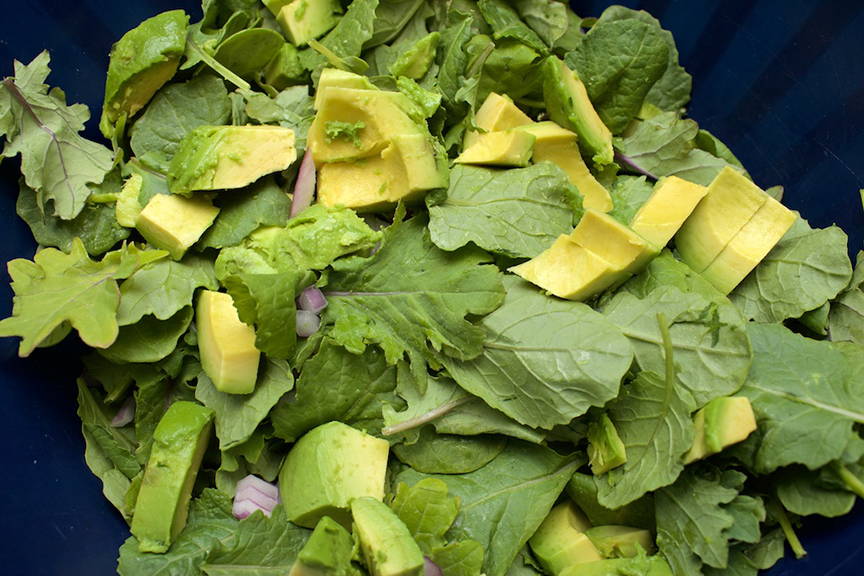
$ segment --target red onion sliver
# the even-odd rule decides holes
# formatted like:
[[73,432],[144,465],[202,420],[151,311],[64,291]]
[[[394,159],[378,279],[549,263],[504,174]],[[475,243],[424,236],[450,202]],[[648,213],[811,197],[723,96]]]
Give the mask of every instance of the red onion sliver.
[[301,309],[296,312],[296,332],[298,336],[306,338],[311,336],[316,333],[320,325],[320,318],[314,313]]
[[261,510],[269,518],[273,510],[262,507],[248,500],[238,501],[240,500],[235,500],[232,506],[232,514],[239,519],[243,519],[247,517],[257,510]]
[[238,489],[235,495],[235,501],[241,501],[248,500],[262,507],[271,508],[271,509],[277,504],[277,499],[263,492],[259,491],[256,487],[248,485]]
[[424,576],[442,576],[442,572],[441,568],[431,561],[428,557],[424,556]]
[[122,427],[133,421],[135,414],[136,406],[134,396],[130,395],[122,404],[114,417],[110,423],[111,426],[117,428]]
[[327,302],[326,298],[321,290],[314,286],[310,286],[303,291],[298,298],[298,304],[300,309],[311,312],[314,314],[318,314],[327,306]]
[[294,217],[312,204],[313,199],[316,186],[316,171],[310,148],[307,147],[300,165],[294,188],[291,207],[289,213],[289,219]]
[[249,474],[238,482],[236,486],[236,493],[247,490],[251,487],[252,488],[271,499],[276,500],[279,494],[278,487],[252,474]]
[[263,480],[253,475],[249,475],[237,483],[232,509],[233,515],[239,519],[246,518],[256,510],[260,510],[269,517],[277,503],[279,495],[278,487]]

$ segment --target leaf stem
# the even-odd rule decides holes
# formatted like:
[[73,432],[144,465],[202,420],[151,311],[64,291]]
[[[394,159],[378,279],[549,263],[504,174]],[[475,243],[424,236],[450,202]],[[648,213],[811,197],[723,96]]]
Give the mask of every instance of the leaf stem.
[[776,502],[772,501],[768,505],[775,517],[776,517],[793,552],[798,560],[807,554],[800,541],[784,508]]
[[382,435],[387,436],[393,435],[425,424],[442,416],[451,410],[473,399],[473,396],[465,396],[444,403],[430,411],[392,426],[387,426],[382,429]]
[[844,483],[849,491],[853,492],[858,496],[864,498],[864,483],[846,467],[838,461],[831,462],[831,467]]
[[205,52],[191,37],[187,37],[187,44],[201,59],[207,65],[241,90],[246,91],[251,91],[251,85],[220,63],[213,57]]

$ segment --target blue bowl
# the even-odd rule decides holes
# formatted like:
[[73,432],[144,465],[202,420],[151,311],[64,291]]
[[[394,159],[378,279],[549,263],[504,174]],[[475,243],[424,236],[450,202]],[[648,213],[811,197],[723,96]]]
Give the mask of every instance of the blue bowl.
[[[702,0],[621,1],[654,14],[674,34],[682,62],[695,79],[689,115],[727,144],[761,186],[785,185],[785,202],[820,228],[837,223],[849,234],[851,254],[863,248],[864,221],[859,190],[864,186],[864,108],[864,5],[858,0]],[[101,486],[83,462],[84,444],[76,411],[75,377],[80,373],[79,346],[74,343],[40,351],[27,359],[17,359],[14,339],[0,339],[0,438],[4,439],[6,468],[0,479],[0,556],[5,574],[53,575],[108,574],[115,572],[118,548],[129,535],[126,524],[101,494]],[[0,19],[0,65],[4,76],[12,74],[12,59],[28,62],[46,47],[52,54],[50,85],[66,89],[67,101],[87,103],[95,117],[88,124],[86,137],[101,140],[96,125],[103,94],[110,44],[145,18],[171,8],[186,8],[194,21],[201,18],[200,4],[183,0],[85,0],[78,2],[37,0],[16,3],[13,16]],[[852,514],[836,520],[806,519],[800,535],[809,554],[802,560],[784,559],[768,575],[856,574],[864,562],[864,516],[860,504]],[[17,161],[0,163],[0,261],[32,256],[35,248],[29,229],[16,217]],[[0,284],[0,318],[10,315],[12,294],[6,277]],[[579,15],[599,15],[610,2],[572,2]]]

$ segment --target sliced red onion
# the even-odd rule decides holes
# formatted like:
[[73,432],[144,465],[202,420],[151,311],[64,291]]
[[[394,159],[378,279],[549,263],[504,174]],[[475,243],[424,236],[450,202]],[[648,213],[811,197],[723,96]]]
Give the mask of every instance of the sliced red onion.
[[114,417],[110,423],[111,426],[117,428],[122,427],[133,421],[135,415],[136,405],[134,396],[130,395],[122,404]]
[[232,509],[233,515],[239,519],[246,518],[256,510],[261,510],[268,518],[278,502],[279,494],[277,487],[253,475],[249,475],[237,483]]
[[277,486],[266,481],[252,474],[249,474],[238,482],[236,486],[236,491],[246,490],[251,487],[252,488],[272,499],[277,499],[279,495],[279,491]]
[[318,288],[314,286],[310,286],[303,291],[298,298],[298,305],[301,309],[317,315],[326,307],[328,303],[322,291]]
[[313,199],[316,186],[316,171],[310,148],[307,147],[299,169],[294,188],[291,207],[289,213],[289,219],[294,217],[312,204]]
[[298,336],[306,338],[311,336],[316,333],[320,325],[320,318],[312,312],[300,309],[296,314],[296,332]]
[[431,561],[429,557],[424,556],[424,576],[442,576],[442,571],[440,567]]

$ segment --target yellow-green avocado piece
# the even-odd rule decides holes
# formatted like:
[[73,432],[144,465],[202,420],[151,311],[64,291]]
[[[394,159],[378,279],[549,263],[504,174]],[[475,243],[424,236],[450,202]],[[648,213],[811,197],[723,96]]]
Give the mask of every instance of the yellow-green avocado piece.
[[574,242],[565,234],[561,234],[548,249],[537,256],[508,270],[554,295],[564,299],[584,301],[629,277],[629,273],[614,266],[590,250]]
[[612,144],[612,134],[600,118],[587,95],[587,90],[575,71],[570,70],[565,63],[555,56],[548,56],[542,65],[544,75],[543,90],[545,103],[550,119],[559,125],[576,133],[578,137],[578,143],[583,155],[592,158],[594,163],[601,165],[612,164],[614,160],[614,150]]
[[189,198],[177,195],[155,194],[135,218],[135,226],[145,239],[158,248],[167,250],[173,259],[180,260],[186,252],[212,224],[219,212],[219,208],[212,205],[212,201],[206,195]]
[[203,370],[219,391],[232,394],[248,394],[254,391],[260,359],[260,353],[255,347],[255,333],[252,327],[242,322],[234,305],[232,297],[228,293],[204,290],[199,293],[196,309],[196,321],[200,359]]
[[306,543],[298,554],[288,576],[347,576],[354,573],[351,566],[351,561],[354,554],[354,540],[351,534],[338,523],[329,517],[325,516],[320,520]]
[[674,236],[676,248],[682,260],[697,272],[701,272],[707,268],[767,200],[769,196],[739,171],[726,165],[708,186],[708,191]]
[[615,525],[604,525],[590,528],[584,532],[604,558],[636,557],[641,549],[644,553],[653,554],[657,548],[649,530],[627,526]]
[[791,227],[797,218],[796,214],[769,196],[766,201],[745,225],[729,242],[706,269],[701,272],[702,276],[724,294],[731,292],[765,257]]
[[650,197],[640,208],[631,220],[630,228],[658,248],[662,248],[666,246],[708,191],[707,187],[687,181],[673,175],[668,177],[662,178],[656,183]]
[[376,498],[360,497],[351,501],[351,511],[355,528],[366,563],[372,576],[421,576],[424,572],[425,559],[422,552],[404,523],[391,508]]
[[532,119],[528,116],[507,96],[491,92],[477,111],[474,118],[474,125],[482,131],[466,130],[463,140],[463,150],[469,148],[477,139],[482,132],[491,132],[508,130],[523,125],[533,123]]
[[665,559],[659,555],[648,556],[643,554],[632,558],[621,558],[605,559],[595,562],[580,564],[569,568],[563,572],[561,576],[617,576],[635,574],[642,576],[674,576],[672,571]]
[[183,10],[174,10],[159,14],[146,20],[125,34],[112,46],[106,82],[103,108],[99,126],[103,135],[109,139],[113,137],[117,120],[124,115],[129,119],[148,103],[151,98],[176,72],[185,49],[187,28],[189,17]]
[[606,413],[603,413],[598,421],[591,424],[588,429],[587,438],[588,442],[587,451],[592,472],[596,477],[625,463],[627,459],[625,446],[621,440],[613,423]]
[[414,46],[403,53],[388,68],[392,76],[403,76],[417,80],[421,79],[425,75],[435,58],[437,51],[437,47],[440,40],[440,32],[434,31],[419,40]]
[[601,560],[601,555],[585,533],[591,526],[582,512],[572,501],[568,500],[554,507],[528,541],[530,547],[542,567],[553,576],[559,576],[565,569],[576,564]]
[[577,134],[565,129],[550,121],[522,125],[516,128],[534,135],[535,139],[532,158],[533,162],[549,161],[561,168],[583,196],[583,208],[590,208],[603,212],[609,212],[613,206],[610,194],[599,182],[590,171],[581,155],[577,142]]
[[339,15],[342,11],[341,4],[336,0],[294,0],[280,8],[276,20],[292,44],[299,47],[305,45],[311,40],[322,36],[336,25],[339,20]]
[[350,504],[355,498],[370,497],[379,501],[383,500],[389,450],[389,443],[337,421],[333,421],[319,426],[308,432],[297,441],[286,457],[279,474],[280,493],[287,518],[292,522],[303,527],[314,528],[322,517],[329,516],[347,528],[351,526]]
[[695,461],[720,452],[727,447],[745,440],[757,427],[754,413],[748,397],[720,397],[711,401],[694,415],[693,420],[696,433],[692,447],[684,458],[685,465]]
[[500,166],[523,167],[528,165],[531,159],[535,140],[535,136],[527,132],[516,130],[506,130],[504,131],[489,132],[479,135],[472,145],[465,149],[454,161],[456,163]]
[[131,525],[131,532],[137,538],[139,551],[162,553],[167,551],[186,523],[191,492],[210,438],[214,413],[211,409],[192,402],[177,401],[170,406],[161,419],[153,434],[153,443],[148,462],[143,475]]
[[331,87],[335,87],[365,90],[378,90],[378,88],[371,83],[367,77],[347,71],[345,71],[335,68],[322,68],[316,88],[315,98],[313,108],[317,111],[320,107],[324,92]]
[[628,227],[610,215],[588,208],[569,237],[571,241],[590,250],[608,262],[614,267],[630,274],[639,273],[660,251]]
[[193,191],[232,189],[245,187],[265,175],[286,169],[297,159],[294,130],[278,126],[260,125],[230,126],[213,126],[205,125],[196,128],[184,137],[179,144],[170,165],[167,177],[168,189],[175,194],[190,195]]

